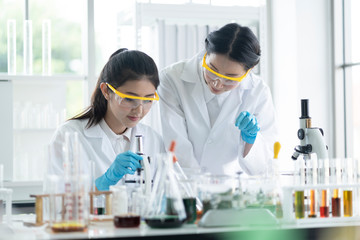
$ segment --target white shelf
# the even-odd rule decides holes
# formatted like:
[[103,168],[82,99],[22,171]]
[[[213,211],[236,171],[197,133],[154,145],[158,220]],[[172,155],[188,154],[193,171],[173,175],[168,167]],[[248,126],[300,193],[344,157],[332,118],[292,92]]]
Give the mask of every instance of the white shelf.
[[13,129],[14,133],[20,133],[35,132],[35,131],[38,132],[52,132],[56,130],[56,128],[15,128]]
[[34,83],[35,82],[42,82],[61,81],[65,81],[70,80],[74,81],[75,80],[80,81],[87,80],[87,76],[81,75],[70,75],[72,74],[66,75],[51,75],[47,76],[43,75],[14,75],[0,74],[0,80],[10,80],[15,82],[19,82],[23,83],[28,82]]

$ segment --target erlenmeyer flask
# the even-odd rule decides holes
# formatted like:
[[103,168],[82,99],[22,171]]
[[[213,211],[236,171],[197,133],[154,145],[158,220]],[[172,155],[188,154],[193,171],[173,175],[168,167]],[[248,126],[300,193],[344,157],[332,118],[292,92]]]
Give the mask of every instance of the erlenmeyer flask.
[[145,216],[145,221],[147,225],[153,228],[172,228],[179,227],[185,222],[186,218],[186,214],[184,206],[181,195],[179,189],[179,184],[175,176],[172,159],[173,159],[173,155],[169,153],[159,155],[158,171],[155,178],[153,189],[147,209]]

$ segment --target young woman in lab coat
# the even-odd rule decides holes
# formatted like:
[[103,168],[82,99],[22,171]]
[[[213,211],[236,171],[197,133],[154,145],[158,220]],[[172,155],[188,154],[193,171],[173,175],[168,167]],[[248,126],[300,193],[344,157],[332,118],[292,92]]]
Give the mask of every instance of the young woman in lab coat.
[[[51,172],[62,175],[64,158],[62,147],[65,141],[65,132],[75,132],[79,134],[81,166],[90,174],[88,160],[95,161],[95,185],[98,190],[108,190],[110,185],[114,185],[127,174],[134,174],[137,168],[141,167],[139,161],[143,160],[142,156],[135,154],[135,135],[143,135],[143,150],[146,155],[154,157],[157,153],[165,152],[162,138],[149,127],[138,122],[149,112],[153,103],[158,100],[156,89],[159,84],[158,70],[152,58],[139,51],[132,51],[125,49],[121,49],[113,53],[101,72],[91,99],[91,104],[85,111],[71,119],[58,128],[51,142],[52,159],[50,168]],[[151,168],[155,168],[153,160]]]
[[173,140],[177,141],[176,155],[180,164],[183,168],[200,169],[204,172],[210,172],[214,174],[225,174],[232,175],[239,171],[244,171],[248,174],[259,174],[265,171],[267,160],[273,157],[272,151],[277,133],[275,114],[271,94],[268,86],[251,71],[260,62],[260,47],[257,38],[249,28],[241,26],[235,23],[231,23],[224,26],[218,30],[210,33],[205,40],[206,51],[200,53],[189,60],[185,60],[174,64],[161,71],[159,91],[164,143],[168,144]]

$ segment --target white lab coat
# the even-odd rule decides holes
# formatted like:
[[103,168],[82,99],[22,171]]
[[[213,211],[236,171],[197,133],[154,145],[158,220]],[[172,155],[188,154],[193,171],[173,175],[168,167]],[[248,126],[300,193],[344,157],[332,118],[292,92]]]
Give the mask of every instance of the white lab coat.
[[[90,167],[89,160],[95,161],[95,179],[105,173],[115,159],[116,155],[108,137],[99,124],[97,124],[87,129],[86,126],[88,119],[84,119],[82,120],[69,120],[57,129],[51,141],[50,146],[51,159],[48,171],[53,174],[59,175],[63,175],[63,160],[64,158],[62,148],[65,141],[65,132],[79,132],[80,152],[80,164],[81,172],[90,174]],[[150,156],[151,160],[152,175],[154,174],[156,169],[156,162],[155,158],[157,154],[165,152],[164,145],[161,136],[148,126],[138,123],[132,130],[130,140],[130,150],[136,153],[135,135],[143,135],[143,150],[145,155]]]
[[[238,87],[232,90],[222,106],[220,113],[212,127],[211,127],[203,90],[201,82],[201,62],[204,53],[200,53],[191,59],[176,63],[162,70],[160,74],[160,84],[158,91],[160,98],[160,109],[162,121],[164,145],[168,145],[172,140],[176,140],[176,155],[182,168],[199,168],[204,172],[210,172],[214,174],[225,174],[232,175],[239,171],[244,171],[248,174],[259,174],[265,171],[268,160],[273,157],[273,145],[277,138],[276,118],[270,91],[267,85],[259,78],[251,73],[242,81]],[[239,130],[235,125],[236,117],[243,111],[248,111],[257,118],[260,130],[249,154],[244,159],[243,152],[245,142],[241,139]]]

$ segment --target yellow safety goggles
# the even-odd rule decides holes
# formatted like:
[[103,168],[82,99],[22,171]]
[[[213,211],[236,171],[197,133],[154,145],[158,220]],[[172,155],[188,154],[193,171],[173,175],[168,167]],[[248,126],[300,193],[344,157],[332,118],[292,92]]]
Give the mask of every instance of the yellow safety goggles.
[[153,98],[151,97],[142,97],[129,95],[122,93],[117,90],[112,86],[110,84],[106,83],[106,84],[116,95],[119,105],[126,106],[124,107],[137,108],[141,103],[144,107],[148,106],[152,106],[151,105],[153,101],[158,101],[159,99],[159,97],[157,93],[155,91],[155,94]]
[[206,63],[206,57],[207,53],[205,53],[203,58],[203,62],[202,65],[206,70],[220,78],[227,80],[230,80],[240,82],[246,77],[249,72],[250,72],[251,68],[248,70],[247,71],[243,76],[235,78],[233,77],[229,77],[225,75],[223,75],[215,71],[209,67]]

